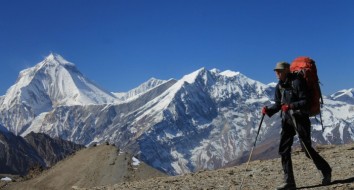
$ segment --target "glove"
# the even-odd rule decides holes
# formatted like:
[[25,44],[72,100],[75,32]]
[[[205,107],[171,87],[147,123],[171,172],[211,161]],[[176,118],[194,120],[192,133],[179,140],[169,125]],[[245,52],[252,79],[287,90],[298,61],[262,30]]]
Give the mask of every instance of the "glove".
[[283,105],[282,105],[281,109],[283,112],[287,112],[288,110],[292,109],[292,105],[290,104],[285,104]]
[[268,112],[267,107],[268,106],[266,106],[262,108],[262,113],[263,115],[267,114],[267,110]]

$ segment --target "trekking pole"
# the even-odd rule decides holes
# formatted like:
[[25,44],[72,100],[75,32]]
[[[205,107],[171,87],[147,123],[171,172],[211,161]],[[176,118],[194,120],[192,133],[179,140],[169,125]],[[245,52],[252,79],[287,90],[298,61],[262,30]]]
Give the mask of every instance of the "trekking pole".
[[[247,171],[249,164],[250,161],[252,156],[253,151],[256,145],[257,140],[261,127],[265,114],[263,114],[259,125],[257,133],[254,144],[251,150],[246,166],[245,172],[247,172]],[[243,185],[243,184],[246,174],[245,174],[242,179],[240,186],[239,190],[240,189],[241,190]]]
[[297,129],[297,123],[294,116],[293,115],[293,110],[288,111],[292,113],[289,113],[289,114],[291,117],[294,124],[294,128],[296,133],[298,136],[300,140],[300,141],[305,149],[306,152],[309,156],[311,160],[313,160],[307,148],[304,143],[300,138],[300,136]]
[[[320,86],[320,85],[318,85],[319,89],[320,97],[320,108],[323,108],[322,107],[324,103],[323,98],[321,91]],[[322,132],[324,132],[324,128],[323,124],[322,117],[321,109],[320,110],[319,114],[320,116],[320,120],[322,128]]]
[[320,120],[322,128],[322,132],[324,132],[324,128],[323,123],[321,110],[319,114],[320,116]]

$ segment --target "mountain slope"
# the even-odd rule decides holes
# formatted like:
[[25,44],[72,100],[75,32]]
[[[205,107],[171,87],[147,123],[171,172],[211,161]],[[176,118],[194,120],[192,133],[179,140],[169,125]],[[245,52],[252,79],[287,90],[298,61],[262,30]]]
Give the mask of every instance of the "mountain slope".
[[69,141],[65,141],[61,139],[55,138],[57,139],[54,139],[45,134],[41,133],[37,133],[31,132],[31,133],[25,136],[24,138],[28,144],[30,144],[38,153],[41,158],[45,161],[46,165],[46,167],[50,167],[54,164],[68,156],[85,147],[85,146],[73,143]]
[[28,173],[30,169],[36,167],[45,168],[49,167],[67,156],[84,147],[84,146],[75,144],[70,142],[59,139],[51,139],[48,135],[31,133],[24,138],[17,136],[1,127],[0,128],[0,173],[11,174],[24,175]]
[[23,138],[19,136],[15,136],[13,133],[9,132],[1,131],[0,129],[0,173],[14,174],[18,174],[22,175],[27,174],[30,167],[37,166],[46,167],[44,160],[40,156]]
[[71,189],[76,186],[88,188],[98,186],[145,179],[154,177],[165,176],[165,175],[158,171],[137,160],[137,159],[126,153],[120,152],[116,147],[109,145],[99,145],[101,146],[87,148],[79,151],[74,155],[58,163],[48,170],[36,177],[30,180],[14,183],[5,189],[53,189],[51,190]]

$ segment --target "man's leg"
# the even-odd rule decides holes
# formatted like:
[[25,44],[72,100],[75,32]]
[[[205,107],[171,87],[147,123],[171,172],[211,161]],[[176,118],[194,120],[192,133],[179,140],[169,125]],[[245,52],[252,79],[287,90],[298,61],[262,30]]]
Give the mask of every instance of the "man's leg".
[[297,130],[299,135],[300,141],[304,150],[309,156],[313,161],[317,169],[321,171],[323,175],[323,177],[322,184],[326,185],[330,183],[331,179],[331,172],[332,170],[330,166],[323,157],[319,155],[316,151],[311,145],[311,126],[310,121],[307,116],[303,118],[299,117],[298,117],[297,121],[297,125],[298,129]]
[[279,153],[281,157],[282,166],[284,174],[284,179],[285,183],[278,187],[278,189],[286,189],[289,187],[296,187],[295,182],[293,171],[291,156],[291,147],[293,143],[293,139],[295,134],[294,129],[294,128],[284,121],[282,121],[282,130],[280,140],[279,149]]

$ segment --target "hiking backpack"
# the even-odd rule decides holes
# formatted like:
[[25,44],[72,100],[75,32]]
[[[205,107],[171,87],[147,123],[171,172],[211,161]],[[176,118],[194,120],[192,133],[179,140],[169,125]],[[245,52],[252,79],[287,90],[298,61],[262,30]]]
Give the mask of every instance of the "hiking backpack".
[[323,105],[323,100],[319,84],[319,80],[318,78],[316,65],[314,60],[308,57],[298,57],[291,63],[290,68],[291,73],[296,73],[297,75],[302,77],[306,80],[307,86],[309,93],[308,93],[310,97],[309,114],[311,116],[315,116],[319,114],[320,114],[320,108],[322,103]]

